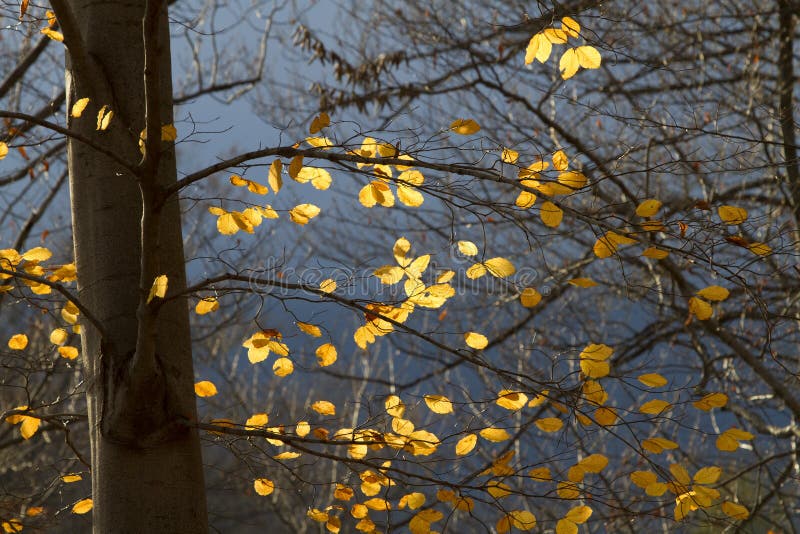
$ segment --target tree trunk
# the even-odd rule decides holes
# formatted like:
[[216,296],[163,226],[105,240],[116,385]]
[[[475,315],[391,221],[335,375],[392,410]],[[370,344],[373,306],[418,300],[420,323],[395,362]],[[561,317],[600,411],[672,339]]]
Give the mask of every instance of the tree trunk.
[[[144,0],[98,2],[54,0],[53,5],[63,32],[68,52],[67,74],[68,110],[79,98],[90,97],[90,103],[80,118],[68,118],[70,128],[91,142],[69,140],[68,153],[75,254],[78,271],[79,299],[94,313],[95,325],[83,318],[82,340],[90,425],[94,531],[103,533],[180,532],[202,533],[208,531],[199,437],[190,424],[196,417],[187,299],[170,297],[185,289],[185,271],[179,206],[176,197],[164,202],[158,196],[160,188],[176,181],[175,154],[168,142],[153,166],[143,159],[138,138],[146,123],[146,102],[159,104],[158,124],[172,124],[172,96],[169,39],[165,5],[155,6],[155,30],[148,36],[156,38],[156,65],[147,65],[152,79],[159,80],[156,100],[146,99],[143,23],[149,3]],[[155,273],[168,275],[168,298],[145,303]],[[106,104],[114,114],[106,131],[97,131],[96,114]],[[128,162],[127,167],[108,152]]]

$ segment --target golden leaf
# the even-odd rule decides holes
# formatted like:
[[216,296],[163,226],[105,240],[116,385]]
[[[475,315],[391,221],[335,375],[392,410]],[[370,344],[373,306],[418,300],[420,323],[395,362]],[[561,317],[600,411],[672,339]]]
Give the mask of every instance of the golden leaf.
[[274,482],[266,478],[259,478],[254,480],[254,489],[257,494],[263,496],[267,496],[273,493],[275,488]]
[[450,130],[458,134],[463,135],[470,135],[476,133],[481,129],[477,122],[472,119],[457,119],[451,123]]
[[201,381],[194,384],[195,394],[200,397],[209,397],[213,396],[217,394],[217,388],[212,382],[208,381]]

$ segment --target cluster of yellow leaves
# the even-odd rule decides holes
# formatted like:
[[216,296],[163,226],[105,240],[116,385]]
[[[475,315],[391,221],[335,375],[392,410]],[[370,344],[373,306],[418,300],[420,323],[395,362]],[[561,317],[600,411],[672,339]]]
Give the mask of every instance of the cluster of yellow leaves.
[[721,302],[728,298],[730,292],[726,289],[717,285],[712,285],[698,291],[696,297],[691,297],[688,304],[690,315],[694,315],[700,320],[707,320],[711,318],[713,314],[713,310],[711,304],[707,301],[716,302]]
[[[378,163],[374,164],[358,163],[359,168],[371,167],[375,179],[361,189],[358,197],[361,204],[369,209],[377,205],[385,207],[391,207],[395,205],[395,197],[389,184],[393,179],[397,184],[397,199],[403,204],[410,207],[418,207],[424,202],[424,198],[417,188],[424,183],[424,177],[422,173],[405,165],[395,165],[396,170],[401,172],[395,179],[391,165]],[[367,158],[374,158],[378,156],[412,160],[408,155],[398,155],[396,147],[386,143],[381,143],[370,137],[363,139],[362,147],[352,152],[355,154]]]
[[[6,417],[6,422],[7,422],[13,425],[20,424],[20,434],[22,438],[27,440],[35,434],[41,423],[40,419],[30,415],[24,414],[17,414]],[[13,410],[17,410],[21,411],[28,410],[28,406],[24,405],[13,408]]]
[[262,218],[273,219],[278,218],[278,213],[268,205],[264,207],[259,206],[248,208],[241,212],[235,211],[227,211],[220,207],[208,207],[209,212],[218,217],[217,224],[217,228],[220,233],[224,235],[235,235],[240,229],[250,234],[254,233],[254,228],[261,224]]
[[[27,275],[42,278],[52,282],[71,282],[76,280],[76,271],[73,263],[63,265],[56,267],[46,267],[41,264],[52,256],[52,252],[48,249],[43,247],[35,247],[21,254],[16,249],[0,249],[0,268],[9,271],[19,271]],[[32,280],[21,280],[35,295],[46,295],[51,293],[52,289],[49,285]],[[12,279],[13,274],[0,273],[0,281]],[[13,285],[0,285],[0,293],[13,289]]]
[[[580,35],[581,28],[577,21],[569,17],[561,19],[561,28],[550,27],[534,35],[527,46],[525,58],[525,65],[537,60],[541,63],[545,63],[551,54],[553,44],[567,44],[569,38],[577,39]],[[561,57],[559,64],[559,69],[564,80],[571,78],[581,67],[587,69],[598,69],[601,64],[601,57],[599,51],[591,46],[585,45],[567,49]]]
[[409,255],[411,244],[406,238],[402,237],[394,243],[393,252],[396,264],[383,266],[372,272],[383,284],[394,285],[405,279],[404,288],[406,299],[397,306],[385,304],[373,303],[367,305],[366,324],[358,328],[354,334],[354,339],[360,348],[365,349],[368,344],[374,343],[376,337],[384,336],[394,330],[394,323],[403,324],[416,307],[435,309],[443,306],[449,298],[455,295],[455,289],[448,283],[456,273],[449,271],[438,276],[435,283],[431,285],[424,284],[422,277],[430,262],[430,255],[426,254],[415,258]]
[[248,348],[248,358],[250,362],[254,364],[263,361],[269,356],[270,352],[273,352],[281,357],[285,357],[289,355],[289,349],[287,345],[282,342],[282,334],[275,330],[263,330],[254,334],[243,343],[243,347]]
[[580,354],[580,366],[583,373],[588,377],[594,379],[605,377],[609,374],[610,366],[607,361],[614,352],[612,348],[602,344],[589,344]]
[[748,441],[754,439],[754,435],[752,433],[733,427],[724,431],[717,439],[715,444],[717,449],[721,451],[733,452],[739,448],[739,441]]

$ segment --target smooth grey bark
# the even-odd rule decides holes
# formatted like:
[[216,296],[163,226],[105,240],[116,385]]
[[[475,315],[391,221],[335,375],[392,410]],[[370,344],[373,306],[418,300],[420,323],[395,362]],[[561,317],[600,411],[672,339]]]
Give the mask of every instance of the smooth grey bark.
[[[187,302],[184,298],[169,298],[185,289],[185,270],[179,205],[175,195],[166,201],[160,191],[176,180],[175,155],[169,143],[163,143],[160,157],[143,159],[138,138],[146,123],[146,102],[156,103],[161,115],[149,124],[172,124],[172,96],[169,39],[165,6],[141,0],[99,2],[54,0],[53,4],[68,48],[67,77],[68,110],[77,99],[89,97],[91,102],[80,118],[69,118],[68,126],[129,164],[125,165],[74,139],[68,142],[68,159],[79,298],[94,314],[98,325],[83,324],[82,341],[90,426],[94,531],[103,533],[180,532],[202,533],[208,531],[199,437],[191,423],[196,420],[196,413]],[[143,25],[147,8],[157,14],[150,39],[157,37],[147,66],[152,90],[146,100]],[[153,279],[162,273],[168,276],[168,299],[145,300]],[[107,130],[97,131],[96,115],[104,104],[115,113]]]

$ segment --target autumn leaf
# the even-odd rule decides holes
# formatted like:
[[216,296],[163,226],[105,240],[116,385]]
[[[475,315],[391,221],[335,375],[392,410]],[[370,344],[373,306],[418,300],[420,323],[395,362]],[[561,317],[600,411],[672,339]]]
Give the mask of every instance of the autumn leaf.
[[291,221],[299,225],[306,225],[311,219],[315,217],[320,213],[320,209],[315,205],[306,203],[296,206],[290,210]]
[[11,350],[23,350],[27,347],[28,343],[28,339],[27,335],[23,334],[14,334],[9,340],[7,344]]
[[336,412],[335,405],[329,401],[321,400],[322,401],[317,401],[312,404],[311,407],[313,410],[322,415],[335,415]]
[[467,332],[464,336],[465,341],[468,346],[474,349],[479,350],[484,349],[488,344],[488,339],[483,335],[479,333],[473,332]]
[[321,367],[329,366],[336,362],[337,358],[337,351],[334,345],[327,343],[317,348],[315,352],[318,362]]
[[79,501],[74,504],[72,508],[72,513],[77,514],[85,514],[92,510],[93,506],[93,501],[90,497]]
[[330,125],[330,118],[328,114],[324,112],[320,112],[312,121],[308,132],[312,135],[319,133],[322,129]]
[[447,414],[453,412],[452,402],[446,397],[441,395],[425,395],[424,398],[426,404],[431,411],[438,414]]
[[552,46],[550,40],[546,37],[544,33],[536,33],[530,40],[526,49],[525,64],[531,64],[534,60],[538,60],[541,63],[545,63],[551,54]]
[[273,493],[275,488],[274,482],[268,479],[264,478],[259,478],[254,480],[254,489],[257,494],[263,496],[267,496]]
[[158,275],[155,279],[150,289],[146,303],[150,303],[156,297],[164,299],[168,288],[168,279],[167,275]]
[[738,225],[744,223],[748,217],[747,211],[743,208],[727,205],[723,205],[718,208],[718,214],[721,220],[728,225]]
[[476,133],[481,129],[477,122],[472,119],[457,119],[451,123],[450,130],[458,134],[463,135],[470,135]]
[[79,118],[89,103],[90,99],[87,97],[78,100],[74,103],[71,109],[70,115],[74,118]]
[[195,311],[198,315],[202,315],[210,313],[216,311],[219,307],[219,303],[216,298],[212,297],[207,297],[198,301],[195,307]]
[[202,381],[195,383],[194,387],[196,395],[200,397],[209,397],[213,396],[217,394],[217,388],[212,382],[208,381]]
[[477,434],[468,434],[462,438],[458,441],[455,447],[455,453],[460,456],[466,455],[473,450],[477,442]]

